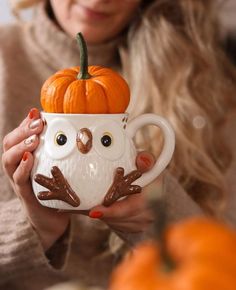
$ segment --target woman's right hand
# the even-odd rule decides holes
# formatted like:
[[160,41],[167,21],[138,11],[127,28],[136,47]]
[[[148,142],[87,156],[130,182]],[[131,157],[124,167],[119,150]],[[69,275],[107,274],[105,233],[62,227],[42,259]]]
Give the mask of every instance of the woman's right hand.
[[66,213],[60,213],[55,210],[44,207],[38,202],[33,192],[30,178],[30,174],[33,166],[34,158],[32,153],[37,147],[39,143],[39,135],[43,129],[43,122],[37,109],[31,109],[28,115],[16,129],[15,129],[6,136],[3,141],[3,148],[4,152],[2,156],[2,161],[4,169],[9,178],[15,192],[21,201],[31,224],[39,236],[43,247],[45,251],[50,248],[65,231],[69,223],[69,215]]

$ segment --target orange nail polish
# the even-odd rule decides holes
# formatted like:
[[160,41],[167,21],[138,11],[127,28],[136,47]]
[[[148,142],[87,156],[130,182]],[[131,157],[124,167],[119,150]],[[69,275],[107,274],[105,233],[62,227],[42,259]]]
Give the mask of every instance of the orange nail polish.
[[140,160],[148,167],[152,164],[151,163],[150,159],[145,156],[140,156]]
[[103,213],[99,211],[92,211],[89,213],[89,217],[92,218],[98,218],[98,219],[103,217]]
[[24,161],[25,161],[29,158],[28,157],[29,152],[24,152],[22,159]]
[[28,115],[30,119],[32,119],[36,117],[37,115],[38,110],[36,108],[32,108],[29,113]]

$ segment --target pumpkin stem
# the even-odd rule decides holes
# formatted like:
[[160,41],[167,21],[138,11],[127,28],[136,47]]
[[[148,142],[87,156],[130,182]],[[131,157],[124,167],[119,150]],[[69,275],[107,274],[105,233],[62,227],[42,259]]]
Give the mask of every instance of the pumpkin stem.
[[87,79],[91,78],[91,76],[88,72],[88,59],[87,46],[83,36],[81,32],[79,32],[76,37],[78,45],[79,45],[80,53],[80,71],[77,76],[77,79]]

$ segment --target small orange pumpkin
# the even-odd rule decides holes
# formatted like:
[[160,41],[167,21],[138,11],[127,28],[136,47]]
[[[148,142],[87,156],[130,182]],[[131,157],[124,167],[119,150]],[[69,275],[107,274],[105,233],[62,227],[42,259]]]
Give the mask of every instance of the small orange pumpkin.
[[64,69],[57,72],[46,80],[41,89],[41,104],[45,112],[56,113],[89,113],[93,114],[106,113],[124,113],[129,103],[130,97],[130,91],[127,83],[120,75],[111,69],[98,66],[88,66],[87,46],[81,33],[77,33],[77,38],[80,48],[80,66]]
[[112,275],[109,290],[214,290],[236,290],[236,233],[224,225],[210,219],[198,218],[194,218],[171,226],[167,232],[165,238],[165,252],[164,259],[162,251],[155,241],[140,244],[115,270]]

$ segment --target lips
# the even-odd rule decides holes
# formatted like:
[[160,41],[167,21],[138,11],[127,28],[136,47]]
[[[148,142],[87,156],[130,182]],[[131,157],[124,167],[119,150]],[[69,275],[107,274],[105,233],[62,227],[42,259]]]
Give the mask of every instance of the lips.
[[83,14],[83,16],[89,19],[96,20],[102,20],[106,18],[112,14],[109,13],[104,11],[100,11],[100,10],[88,7],[78,3],[79,2],[76,2],[80,9]]

